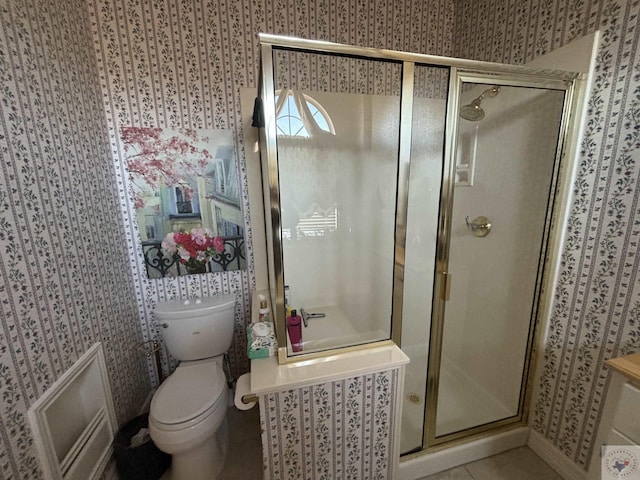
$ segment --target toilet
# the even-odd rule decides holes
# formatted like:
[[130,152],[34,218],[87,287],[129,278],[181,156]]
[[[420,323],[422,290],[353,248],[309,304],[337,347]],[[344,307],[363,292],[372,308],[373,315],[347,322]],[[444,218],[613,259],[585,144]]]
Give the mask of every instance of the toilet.
[[224,295],[206,298],[159,302],[155,310],[155,315],[168,351],[180,363],[174,372],[160,386],[151,401],[149,417],[149,432],[152,440],[160,450],[173,456],[169,477],[173,480],[215,480],[223,468],[226,451],[226,426],[225,417],[229,402],[229,391],[223,368],[223,355],[231,346],[234,328],[235,295]]

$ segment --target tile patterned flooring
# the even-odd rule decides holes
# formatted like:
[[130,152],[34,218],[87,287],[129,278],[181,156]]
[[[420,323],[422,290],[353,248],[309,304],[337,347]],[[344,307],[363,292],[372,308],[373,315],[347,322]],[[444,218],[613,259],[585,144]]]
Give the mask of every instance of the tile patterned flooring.
[[[422,480],[561,480],[560,476],[527,447],[521,447],[434,475],[423,478]],[[262,480],[262,459],[259,416],[259,409],[255,407],[247,411],[239,411],[234,407],[230,407],[227,416],[229,431],[229,441],[227,459],[219,480]]]
[[241,411],[233,406],[227,410],[228,434],[228,445],[227,456],[223,470],[218,480],[259,480],[263,478],[260,422],[259,417],[259,410],[257,406],[249,410]]
[[483,459],[437,474],[423,478],[423,480],[563,480],[558,474],[532,451],[526,447],[521,447],[500,454]]

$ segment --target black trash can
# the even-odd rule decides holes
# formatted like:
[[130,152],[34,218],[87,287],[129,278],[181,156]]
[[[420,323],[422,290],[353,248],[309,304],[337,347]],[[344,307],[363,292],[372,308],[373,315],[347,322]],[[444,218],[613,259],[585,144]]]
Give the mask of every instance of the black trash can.
[[120,480],[158,480],[166,471],[169,467],[171,462],[171,456],[159,450],[151,440],[150,438],[144,443],[135,447],[131,447],[131,439],[143,428],[148,428],[148,413],[135,418],[126,424],[116,435],[114,443],[114,454],[119,475]]

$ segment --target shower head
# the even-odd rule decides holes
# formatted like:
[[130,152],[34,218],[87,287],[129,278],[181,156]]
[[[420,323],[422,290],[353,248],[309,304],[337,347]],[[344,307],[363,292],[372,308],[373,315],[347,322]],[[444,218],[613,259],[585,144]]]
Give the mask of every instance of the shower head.
[[471,104],[465,105],[460,108],[460,116],[465,119],[469,121],[478,121],[483,119],[485,115],[484,111],[480,105],[481,101],[478,99],[476,99],[471,102]]
[[460,108],[460,116],[465,119],[469,121],[478,121],[483,119],[485,115],[484,111],[481,107],[481,103],[484,98],[489,97],[493,97],[497,96],[500,91],[500,86],[495,86],[491,88],[486,90],[469,104],[465,105]]

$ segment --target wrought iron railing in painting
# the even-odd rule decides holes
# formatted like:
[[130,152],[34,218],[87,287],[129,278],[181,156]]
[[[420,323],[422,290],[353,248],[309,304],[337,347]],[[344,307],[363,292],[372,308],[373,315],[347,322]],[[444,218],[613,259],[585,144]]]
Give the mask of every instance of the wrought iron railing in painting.
[[[160,240],[148,240],[142,242],[143,252],[148,278],[161,278],[169,276],[181,276],[193,273],[186,270],[186,266],[180,263],[178,255],[168,256],[163,253]],[[216,254],[207,266],[207,272],[214,272],[234,270],[238,270],[246,268],[245,245],[243,236],[223,236],[225,246],[225,250]]]

